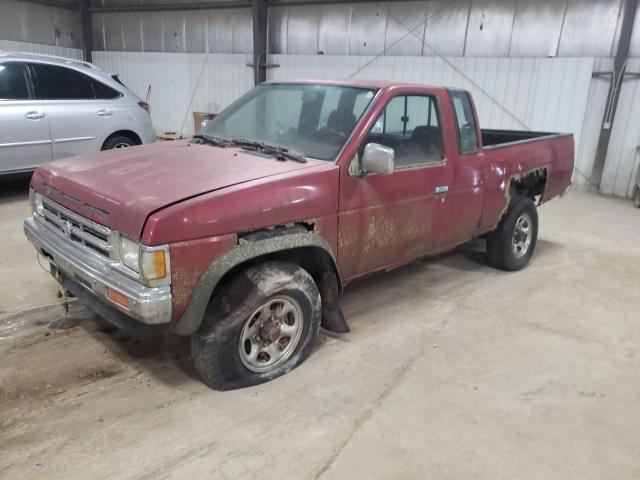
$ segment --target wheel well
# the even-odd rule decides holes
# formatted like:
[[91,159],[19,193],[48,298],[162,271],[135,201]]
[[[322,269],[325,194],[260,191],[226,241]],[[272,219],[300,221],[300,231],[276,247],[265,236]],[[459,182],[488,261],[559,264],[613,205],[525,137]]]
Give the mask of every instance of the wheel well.
[[542,197],[546,186],[547,178],[547,169],[539,169],[528,173],[523,176],[511,179],[510,188],[511,196],[516,195],[526,196],[535,202],[540,203]]
[[280,251],[255,257],[239,264],[227,271],[214,288],[211,298],[213,298],[222,288],[226,284],[247,268],[269,261],[276,260],[291,262],[303,268],[311,275],[319,289],[324,301],[324,293],[322,288],[324,275],[328,273],[335,274],[339,291],[342,292],[342,284],[336,267],[331,255],[322,248],[313,246],[307,246]]
[[141,145],[142,141],[138,135],[134,132],[129,130],[121,130],[113,133],[106,138],[102,145],[101,149],[104,149],[104,147],[108,141],[116,136],[125,136],[133,140],[136,145]]

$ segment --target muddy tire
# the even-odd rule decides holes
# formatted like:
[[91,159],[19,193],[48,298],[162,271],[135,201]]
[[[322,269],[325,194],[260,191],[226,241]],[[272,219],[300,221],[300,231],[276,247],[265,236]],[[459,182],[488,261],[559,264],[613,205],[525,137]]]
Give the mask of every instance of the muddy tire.
[[508,209],[495,230],[487,236],[487,257],[490,265],[497,268],[508,271],[515,271],[524,268],[528,263],[535,249],[538,231],[538,218],[536,206],[532,200],[523,196],[512,196]]
[[191,338],[191,349],[194,366],[208,386],[216,390],[228,390],[260,384],[276,378],[295,368],[309,356],[318,334],[321,316],[321,301],[319,291],[312,277],[302,268],[292,263],[277,261],[271,261],[248,269],[240,273],[224,286],[208,305],[201,330]]
[[633,191],[633,195],[632,197],[633,201],[633,205],[637,208],[640,208],[640,186],[636,185]]

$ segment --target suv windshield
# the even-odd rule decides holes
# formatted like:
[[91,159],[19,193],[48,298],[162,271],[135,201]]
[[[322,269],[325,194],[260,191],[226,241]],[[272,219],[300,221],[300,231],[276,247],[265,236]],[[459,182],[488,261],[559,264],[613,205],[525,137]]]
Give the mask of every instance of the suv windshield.
[[325,160],[334,160],[340,151],[376,93],[373,89],[327,85],[309,84],[264,84],[256,87],[236,101],[213,120],[208,123],[200,133],[230,141],[236,140],[264,142],[298,152],[307,157]]

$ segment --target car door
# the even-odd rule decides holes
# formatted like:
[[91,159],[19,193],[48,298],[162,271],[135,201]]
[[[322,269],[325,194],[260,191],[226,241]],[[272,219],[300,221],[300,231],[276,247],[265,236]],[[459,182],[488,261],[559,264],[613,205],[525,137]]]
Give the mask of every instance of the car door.
[[27,66],[19,62],[7,62],[0,64],[0,173],[11,173],[31,170],[41,164],[51,161],[52,153],[49,123],[43,104],[34,98],[32,84]]
[[[451,168],[446,159],[440,112],[442,99],[433,94],[410,91],[395,94],[384,106],[350,164],[348,173],[341,176],[338,246],[339,265],[344,279],[350,279],[377,270],[396,266],[437,249],[445,239],[449,213],[448,188],[451,181]],[[365,146],[370,143],[377,143],[393,148],[395,153],[395,169],[391,175],[362,173],[357,166]]]
[[50,121],[53,158],[58,159],[74,155],[100,151],[103,141],[115,131],[113,118],[115,110],[109,98],[96,98],[96,90],[103,87],[111,90],[117,97],[118,93],[85,74],[69,67],[32,62],[31,67],[35,80],[35,91],[38,98],[42,100]]
[[[451,216],[446,241],[448,248],[466,242],[473,238],[481,227],[481,217],[486,201],[487,188],[486,179],[498,179],[497,174],[486,174],[490,168],[490,163],[481,148],[481,134],[478,127],[477,116],[469,93],[462,90],[450,90],[450,105],[453,115],[453,123],[455,130],[451,136],[457,139],[457,148],[452,148],[451,159],[454,170],[454,181],[449,192],[451,203]],[[490,203],[500,206],[504,204],[504,190],[495,185],[488,190],[495,199]],[[499,211],[491,211],[489,216],[492,220],[501,215]]]

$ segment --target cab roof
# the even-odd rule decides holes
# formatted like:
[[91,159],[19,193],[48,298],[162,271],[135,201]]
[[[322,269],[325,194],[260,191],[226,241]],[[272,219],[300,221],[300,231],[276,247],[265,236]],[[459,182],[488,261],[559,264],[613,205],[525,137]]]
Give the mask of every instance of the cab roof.
[[378,89],[384,89],[396,86],[415,86],[424,88],[425,87],[436,89],[443,89],[445,87],[414,83],[383,80],[342,79],[292,79],[288,80],[276,80],[265,82],[267,84],[313,84],[330,85]]

